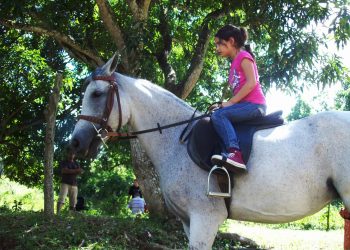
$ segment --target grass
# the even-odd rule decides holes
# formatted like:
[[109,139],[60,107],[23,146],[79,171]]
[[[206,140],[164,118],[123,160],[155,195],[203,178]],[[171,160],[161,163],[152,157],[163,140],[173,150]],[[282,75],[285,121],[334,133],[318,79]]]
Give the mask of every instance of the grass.
[[4,177],[0,177],[0,206],[4,206],[14,210],[39,211],[43,209],[44,205],[44,198],[43,191],[39,189],[35,188],[30,188],[11,181]]
[[[186,240],[184,235],[177,224],[151,220],[147,218],[118,218],[86,215],[75,212],[71,213],[67,212],[52,218],[47,218],[40,212],[30,212],[26,211],[14,212],[2,209],[0,216],[0,249],[136,249],[142,246],[146,247],[155,244],[165,245],[172,248],[184,248]],[[171,235],[167,234],[170,231],[175,233]]]
[[[0,178],[0,249],[89,249],[125,249],[156,248],[159,244],[170,248],[187,249],[188,240],[183,231],[181,223],[173,220],[169,221],[162,221],[149,218],[147,215],[137,218],[129,212],[122,213],[124,217],[109,216],[103,215],[102,211],[93,207],[89,210],[81,213],[74,212],[70,212],[65,209],[62,211],[61,215],[48,218],[43,215],[43,197],[42,190],[28,188],[5,178]],[[216,246],[212,249],[224,249],[224,246],[233,246],[236,244],[229,240],[217,239]]]
[[[106,216],[102,210],[91,209],[82,213],[74,213],[64,210],[62,215],[49,218],[43,217],[43,195],[40,189],[30,189],[0,177],[0,249],[125,249],[156,248],[157,244],[171,248],[186,249],[188,242],[179,221],[162,221],[151,219],[146,216],[135,218],[130,213],[124,213],[120,216]],[[219,231],[235,233],[253,240],[263,249],[341,249],[343,236],[343,220],[339,215],[340,203],[334,203],[330,208],[330,231],[326,233],[327,217],[327,207],[314,215],[292,223],[268,225],[255,223],[239,222],[227,220]],[[246,249],[250,246],[240,246],[238,242],[218,237],[215,242],[213,249]]]
[[277,224],[269,224],[255,223],[243,222],[247,225],[257,225],[273,229],[283,229],[306,230],[322,230],[327,231],[327,229],[332,230],[336,230],[343,229],[344,224],[344,220],[339,214],[340,209],[342,208],[342,204],[337,201],[331,204],[329,208],[330,209],[329,218],[329,223],[327,223],[328,206],[327,206],[318,212],[312,215],[296,221],[287,223]]
[[[55,216],[52,218],[46,218],[42,212],[19,211],[15,212],[2,208],[0,211],[0,249],[12,250],[17,249],[23,250],[28,249],[119,249],[164,249],[164,247],[175,249],[188,249],[188,240],[182,229],[181,223],[176,220],[157,220],[144,217],[117,218],[109,216],[93,216],[82,213],[73,212],[66,212],[59,216]],[[237,249],[240,243],[230,240],[218,238],[213,247],[214,250],[225,249]]]
[[[65,211],[62,215],[47,219],[42,212],[20,211],[15,212],[2,207],[0,211],[0,249],[85,249],[156,249],[159,245],[174,249],[188,249],[188,242],[179,222],[174,220],[157,220],[151,219],[146,216],[138,218],[134,217],[122,218],[117,218],[110,216],[94,216],[83,213]],[[274,229],[251,223],[245,223],[228,220],[220,231],[235,233],[252,240],[258,245],[258,249],[287,249],[291,250],[306,249],[342,249],[343,230],[337,230],[326,231],[314,230]],[[243,246],[232,240],[217,238],[213,250],[234,249],[254,249],[247,245]]]
[[238,234],[243,237],[246,237],[252,240],[263,249],[273,249],[294,250],[298,250],[302,249],[305,250],[326,249],[339,250],[343,249],[343,245],[344,233],[343,229],[332,230],[328,231],[320,230],[304,230],[285,228],[276,229],[265,225],[228,220],[226,223],[226,231],[233,232]]

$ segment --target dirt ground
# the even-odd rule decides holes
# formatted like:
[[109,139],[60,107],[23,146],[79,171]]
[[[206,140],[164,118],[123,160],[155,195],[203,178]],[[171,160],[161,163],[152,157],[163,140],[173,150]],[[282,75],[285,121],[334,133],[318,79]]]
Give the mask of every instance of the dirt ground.
[[246,237],[256,242],[261,248],[266,249],[296,250],[315,250],[319,249],[326,250],[338,250],[343,249],[344,230],[323,231],[315,230],[303,230],[281,229],[272,229],[257,225],[247,225],[241,222],[233,221],[229,224],[228,232],[239,234],[241,236]]

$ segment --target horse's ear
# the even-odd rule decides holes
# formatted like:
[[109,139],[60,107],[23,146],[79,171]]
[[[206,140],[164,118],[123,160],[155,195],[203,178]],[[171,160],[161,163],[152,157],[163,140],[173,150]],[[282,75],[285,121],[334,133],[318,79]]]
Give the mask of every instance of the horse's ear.
[[107,75],[110,75],[114,73],[116,69],[119,62],[119,54],[115,53],[112,58],[110,58],[106,64],[102,67],[103,72]]

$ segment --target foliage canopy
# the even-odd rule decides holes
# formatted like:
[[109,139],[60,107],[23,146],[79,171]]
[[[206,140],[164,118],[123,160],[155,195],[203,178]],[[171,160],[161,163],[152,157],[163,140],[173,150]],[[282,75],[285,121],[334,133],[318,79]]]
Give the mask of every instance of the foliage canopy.
[[[56,156],[60,159],[62,150],[72,129],[80,105],[82,80],[90,70],[100,65],[116,51],[122,56],[118,71],[131,75],[148,79],[162,86],[195,105],[201,102],[211,102],[220,99],[229,63],[216,58],[212,37],[216,30],[224,24],[229,23],[247,27],[250,33],[250,42],[253,46],[260,72],[261,82],[265,91],[272,86],[288,91],[300,91],[307,85],[316,84],[321,87],[343,78],[344,70],[338,58],[330,54],[321,54],[321,46],[326,46],[330,37],[340,48],[346,44],[350,36],[348,0],[316,1],[282,1],[278,0],[236,1],[225,1],[121,0],[95,0],[83,1],[71,0],[53,1],[31,0],[0,1],[0,88],[2,94],[0,98],[0,156],[3,161],[6,175],[12,179],[31,185],[39,185],[43,177],[42,163],[44,130],[44,111],[56,72],[61,70],[64,74],[64,87],[58,113],[56,141]],[[325,32],[319,30],[322,24],[327,24],[328,28]]]

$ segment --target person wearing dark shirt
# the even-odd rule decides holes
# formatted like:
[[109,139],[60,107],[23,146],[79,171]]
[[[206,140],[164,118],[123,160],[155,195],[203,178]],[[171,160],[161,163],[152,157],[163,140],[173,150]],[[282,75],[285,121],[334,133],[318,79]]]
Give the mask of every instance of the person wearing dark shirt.
[[137,180],[136,178],[133,182],[133,184],[129,189],[129,201],[131,197],[132,198],[135,198],[135,194],[138,193],[140,198],[143,198],[141,189],[140,188]]
[[83,172],[78,163],[74,160],[75,158],[75,154],[71,152],[70,151],[67,155],[67,159],[60,162],[61,183],[60,187],[60,191],[59,198],[57,204],[57,213],[58,215],[60,211],[63,205],[64,205],[65,199],[68,193],[69,200],[70,210],[75,210],[75,208],[77,201],[78,188],[77,185],[77,175],[82,174]]

